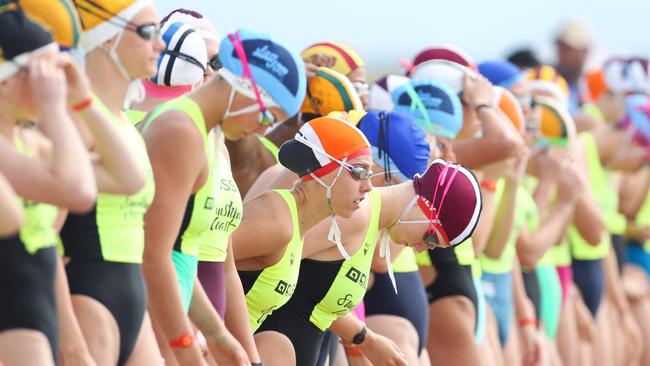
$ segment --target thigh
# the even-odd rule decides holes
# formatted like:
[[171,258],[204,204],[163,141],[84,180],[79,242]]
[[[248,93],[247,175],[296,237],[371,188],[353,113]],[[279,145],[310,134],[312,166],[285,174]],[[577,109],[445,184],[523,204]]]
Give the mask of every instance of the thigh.
[[475,316],[475,306],[466,296],[449,296],[438,300],[430,304],[431,320],[429,324],[429,338],[427,344],[427,348],[433,365],[477,365],[481,363],[477,345],[474,340]]
[[266,366],[287,366],[296,365],[296,361],[294,348],[290,340],[286,336],[281,333],[273,331],[263,331],[255,334],[254,338],[257,349],[261,359]]
[[9,366],[31,366],[35,365],[44,366],[53,366],[55,363],[52,354],[48,339],[43,333],[35,330],[27,329],[14,329],[0,332],[0,363]]
[[157,344],[154,334],[153,329],[149,315],[146,313],[136,342],[133,351],[125,365],[128,366],[150,365],[154,366],[157,365],[163,365],[164,361]]
[[72,302],[75,313],[81,329],[91,354],[99,366],[112,366],[118,363],[120,348],[120,338],[118,325],[111,313],[103,304],[91,297],[84,295],[72,295]]

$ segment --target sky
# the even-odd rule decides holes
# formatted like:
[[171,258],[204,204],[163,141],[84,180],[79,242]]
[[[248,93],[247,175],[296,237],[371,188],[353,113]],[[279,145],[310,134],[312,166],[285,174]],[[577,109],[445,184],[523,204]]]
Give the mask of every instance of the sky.
[[553,36],[562,22],[571,18],[580,18],[590,24],[596,45],[592,62],[596,63],[606,55],[631,54],[650,56],[650,0],[616,0],[612,1],[556,0],[529,1],[523,0],[452,0],[444,2],[439,0],[332,0],[321,2],[293,0],[234,0],[230,1],[188,0],[155,0],[161,18],[171,10],[181,7],[199,11],[209,18],[222,35],[243,27],[256,31],[269,33],[293,47],[298,51],[313,43],[332,40],[344,43],[356,50],[365,60],[370,76],[376,76],[380,73],[399,71],[401,59],[410,59],[420,50],[430,45],[450,43],[462,47],[478,61],[503,57],[518,46],[532,46],[546,62],[553,62]]

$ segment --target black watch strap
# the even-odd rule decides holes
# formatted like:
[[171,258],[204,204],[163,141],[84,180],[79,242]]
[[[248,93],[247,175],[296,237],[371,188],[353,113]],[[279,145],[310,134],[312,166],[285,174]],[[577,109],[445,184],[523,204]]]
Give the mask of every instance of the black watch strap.
[[260,363],[251,363],[251,366],[264,366],[264,363],[262,362],[258,362]]
[[356,334],[353,338],[351,343],[357,345],[358,345],[364,342],[366,335],[367,331],[367,327],[365,323],[363,326],[363,327],[360,332]]

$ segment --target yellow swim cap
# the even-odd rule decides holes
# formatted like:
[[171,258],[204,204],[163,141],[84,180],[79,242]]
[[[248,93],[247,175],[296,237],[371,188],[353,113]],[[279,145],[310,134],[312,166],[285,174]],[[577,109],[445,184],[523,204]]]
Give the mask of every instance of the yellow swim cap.
[[301,108],[301,112],[325,116],[334,111],[346,112],[352,110],[359,110],[363,109],[361,101],[353,86],[347,77],[329,68],[321,67],[316,71],[316,76],[310,79],[308,83],[307,92],[304,102]]
[[316,54],[324,54],[336,57],[336,63],[330,68],[346,76],[357,68],[365,66],[361,57],[354,51],[348,47],[340,43],[334,42],[320,42],[312,45],[304,50],[301,55],[302,58],[307,58]]
[[28,17],[39,24],[46,29],[52,34],[55,41],[61,47],[67,49],[78,48],[81,34],[81,26],[78,14],[75,7],[70,0],[49,0],[45,1],[39,0],[19,0],[19,4]]

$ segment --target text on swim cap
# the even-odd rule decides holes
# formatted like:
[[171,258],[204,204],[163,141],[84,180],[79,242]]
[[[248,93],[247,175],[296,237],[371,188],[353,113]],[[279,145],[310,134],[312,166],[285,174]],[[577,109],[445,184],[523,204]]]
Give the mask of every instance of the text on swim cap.
[[269,48],[267,44],[262,47],[258,47],[253,51],[252,56],[256,57],[265,61],[267,61],[265,65],[269,71],[275,74],[281,79],[285,77],[289,72],[289,70],[283,64],[278,61],[279,56],[273,52]]

